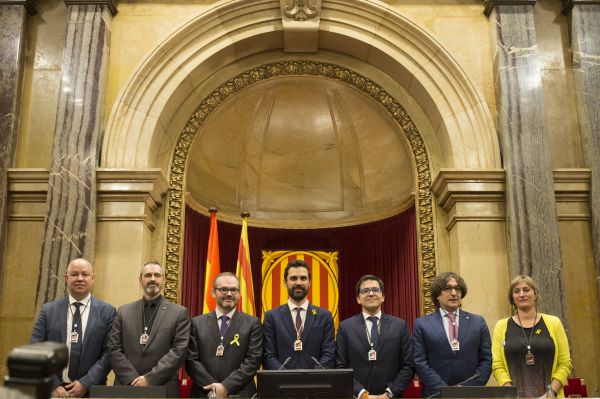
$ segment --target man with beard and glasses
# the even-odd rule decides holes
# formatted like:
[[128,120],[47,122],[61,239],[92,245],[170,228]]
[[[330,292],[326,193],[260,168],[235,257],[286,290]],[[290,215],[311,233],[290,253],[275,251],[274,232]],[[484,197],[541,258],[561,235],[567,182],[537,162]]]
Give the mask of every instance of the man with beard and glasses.
[[218,398],[225,398],[229,395],[235,395],[245,398],[249,398],[254,396],[256,389],[253,378],[261,362],[263,337],[261,324],[258,318],[236,310],[236,306],[240,299],[240,282],[234,274],[227,272],[216,275],[211,293],[216,302],[216,309],[212,312],[198,316],[192,319],[192,329],[188,356],[186,362],[186,369],[193,382],[191,397],[205,397],[214,388]]
[[164,284],[164,270],[158,262],[151,261],[144,264],[140,272],[139,281],[143,291],[143,298],[135,302],[122,306],[115,317],[108,344],[110,364],[115,374],[115,385],[148,386],[167,386],[167,397],[179,397],[177,369],[184,363],[187,353],[190,334],[190,316],[186,308],[168,301],[161,294]]
[[91,385],[105,385],[107,376],[110,370],[107,354],[106,343],[116,311],[114,307],[97,299],[91,292],[95,276],[92,266],[87,260],[81,258],[71,261],[68,265],[65,277],[68,295],[44,305],[34,326],[31,337],[30,342],[52,341],[66,344],[69,351],[69,364],[59,375],[51,376],[53,397],[68,397],[75,398],[88,396]]
[[296,369],[333,368],[335,359],[334,328],[332,315],[328,310],[309,304],[307,296],[310,285],[310,271],[307,263],[301,260],[295,260],[287,265],[284,272],[284,284],[288,292],[288,299],[287,303],[266,312],[264,322],[264,369]]

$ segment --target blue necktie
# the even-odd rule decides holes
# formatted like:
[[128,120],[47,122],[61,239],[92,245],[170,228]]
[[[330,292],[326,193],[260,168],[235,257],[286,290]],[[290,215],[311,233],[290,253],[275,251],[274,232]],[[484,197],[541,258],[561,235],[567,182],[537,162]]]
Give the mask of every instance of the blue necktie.
[[80,310],[81,302],[76,302],[72,304],[76,307],[76,311],[73,315],[72,326],[73,326],[72,331],[78,333],[78,339],[76,343],[71,343],[70,348],[70,354],[68,370],[68,376],[71,381],[72,382],[77,380],[79,376],[79,366],[81,354],[82,346],[82,319]]
[[371,343],[374,349],[375,348],[376,348],[378,340],[378,327],[377,322],[378,324],[378,318],[375,316],[370,316],[366,319],[372,322],[371,330],[370,333]]
[[224,339],[226,335],[228,328],[228,322],[229,318],[227,315],[223,315],[220,317],[221,321],[220,332],[222,339]]

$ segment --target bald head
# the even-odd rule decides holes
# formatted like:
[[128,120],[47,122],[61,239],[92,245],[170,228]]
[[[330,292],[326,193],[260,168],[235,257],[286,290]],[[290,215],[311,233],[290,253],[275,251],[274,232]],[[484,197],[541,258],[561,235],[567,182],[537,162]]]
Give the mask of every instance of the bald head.
[[65,276],[65,281],[68,289],[71,296],[77,300],[81,300],[88,296],[91,291],[95,277],[91,263],[85,259],[81,258],[73,260],[68,264]]

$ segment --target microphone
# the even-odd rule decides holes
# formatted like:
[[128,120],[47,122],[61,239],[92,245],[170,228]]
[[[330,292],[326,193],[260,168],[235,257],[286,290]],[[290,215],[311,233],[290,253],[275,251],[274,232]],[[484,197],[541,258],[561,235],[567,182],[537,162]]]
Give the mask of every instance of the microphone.
[[318,369],[325,369],[325,368],[315,357],[311,356],[310,359],[316,364]]
[[472,375],[472,376],[461,382],[457,384],[454,385],[460,387],[464,384],[473,380],[480,377],[481,376],[480,373],[477,372]]
[[291,360],[291,356],[287,358],[284,362],[279,368],[278,370],[280,370],[284,369],[287,363]]
[[[481,376],[480,373],[476,372],[475,374],[457,384],[456,384],[452,386],[461,387],[464,386],[462,385],[473,380],[480,377]],[[436,396],[440,395],[441,392],[439,391],[435,393],[426,398],[429,399],[431,399],[436,397]]]

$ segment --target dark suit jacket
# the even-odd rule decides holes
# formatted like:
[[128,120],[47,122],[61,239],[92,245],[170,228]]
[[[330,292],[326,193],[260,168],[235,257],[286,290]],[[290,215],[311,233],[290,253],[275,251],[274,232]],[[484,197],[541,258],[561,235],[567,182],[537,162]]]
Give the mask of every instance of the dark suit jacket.
[[356,397],[363,388],[373,395],[383,394],[388,387],[395,397],[400,397],[413,376],[414,370],[410,335],[405,321],[396,317],[382,313],[380,324],[379,338],[376,349],[377,355],[376,361],[368,361],[368,352],[370,348],[367,336],[365,320],[362,313],[347,319],[340,323],[336,341],[336,368],[352,368],[354,372],[354,383],[352,388]]
[[439,311],[418,319],[415,322],[413,332],[413,349],[416,371],[423,384],[422,396],[427,397],[439,391],[440,386],[455,385],[462,382],[478,373],[479,377],[475,378],[463,385],[482,386],[486,384],[491,373],[491,343],[489,330],[483,318],[461,310],[459,314],[459,337],[460,351],[452,352],[444,327],[442,317]]
[[167,397],[179,397],[177,371],[184,362],[186,357],[190,334],[190,321],[188,309],[162,298],[149,334],[149,339],[146,345],[140,345],[140,337],[143,332],[142,314],[143,310],[143,300],[139,300],[121,307],[115,318],[108,342],[109,358],[110,364],[115,373],[115,385],[128,385],[140,375],[144,375],[148,383],[153,386],[160,386],[167,385]]
[[[256,389],[253,378],[261,363],[263,336],[261,323],[258,318],[238,311],[234,313],[223,344],[225,348],[223,357],[215,356],[217,347],[221,342],[220,332],[215,311],[193,318],[189,351],[186,363],[186,369],[193,382],[191,397],[206,397],[207,393],[201,387],[214,383],[222,383],[230,394],[238,395],[249,398],[256,394]],[[232,343],[236,338],[239,345]]]
[[[78,374],[78,379],[86,388],[89,392],[91,385],[105,385],[110,368],[107,356],[107,340],[116,312],[114,307],[92,296],[90,303],[89,313],[83,342]],[[51,341],[61,343],[66,343],[67,337],[67,315],[69,303],[68,296],[43,305],[40,313],[35,323],[30,340],[31,343],[45,341]],[[62,383],[62,371],[61,374],[52,377],[53,389]]]
[[333,368],[335,359],[334,328],[332,315],[328,310],[309,304],[301,339],[303,343],[303,350],[299,352],[294,351],[294,342],[296,338],[296,333],[289,308],[287,303],[276,308],[270,310],[265,314],[264,325],[264,369],[279,369],[289,356],[290,359],[284,369],[312,369],[318,367],[311,357],[315,357],[324,368]]

